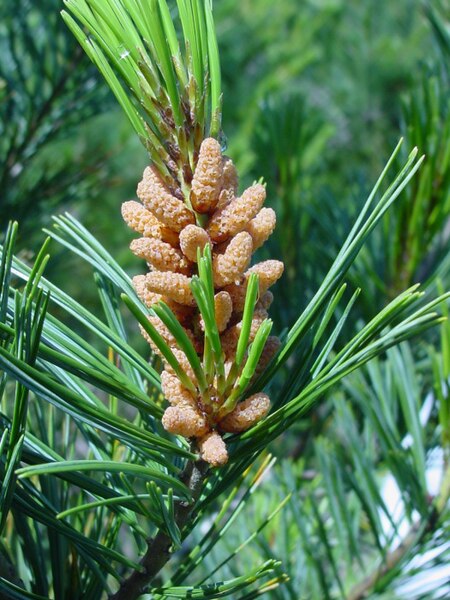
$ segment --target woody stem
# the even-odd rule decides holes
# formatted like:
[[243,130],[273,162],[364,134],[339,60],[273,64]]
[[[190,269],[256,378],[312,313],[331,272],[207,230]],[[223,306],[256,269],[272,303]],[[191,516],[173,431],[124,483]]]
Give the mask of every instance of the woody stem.
[[[172,555],[172,540],[164,531],[160,530],[155,537],[148,540],[146,553],[140,561],[141,569],[133,571],[127,578],[123,580],[118,591],[108,598],[111,600],[134,600],[144,593],[147,587],[170,559]],[[175,520],[181,532],[187,523],[194,507],[200,495],[203,486],[203,482],[209,465],[203,461],[189,461],[179,479],[190,489],[192,499],[188,502],[178,502],[175,511]]]
[[350,590],[346,596],[347,600],[362,600],[369,597],[377,586],[389,572],[394,570],[411,552],[414,548],[418,546],[423,539],[434,532],[440,523],[440,519],[447,506],[450,495],[450,468],[447,468],[443,475],[440,493],[438,494],[428,515],[425,519],[421,519],[414,523],[408,533],[402,540],[398,547],[386,554],[383,563]]

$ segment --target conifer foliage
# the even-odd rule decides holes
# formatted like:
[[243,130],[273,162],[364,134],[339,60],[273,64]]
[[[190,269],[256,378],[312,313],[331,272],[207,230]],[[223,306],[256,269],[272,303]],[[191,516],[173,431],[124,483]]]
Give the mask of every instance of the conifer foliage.
[[[105,88],[98,85],[100,79],[87,58],[60,19],[58,0],[44,0],[36,4],[25,0],[5,0],[0,8],[0,52],[2,58],[0,62],[0,185],[1,195],[0,218],[4,224],[11,219],[22,220],[21,233],[34,238],[39,228],[35,225],[42,220],[42,211],[58,203],[92,193],[92,188],[101,181],[101,155],[89,165],[77,152],[76,127],[109,105]],[[64,140],[70,140],[71,144],[55,158],[58,146]],[[95,176],[92,170],[95,165],[98,172]],[[83,169],[83,181],[78,180]]]
[[[404,152],[400,140],[312,294],[297,308],[298,281],[291,294],[282,294],[294,323],[274,336],[269,312],[285,267],[269,238],[277,237],[276,210],[266,205],[265,177],[244,188],[231,158],[226,155],[222,123],[222,98],[219,54],[211,0],[65,0],[62,17],[115,96],[150,157],[134,198],[121,205],[124,222],[139,236],[130,243],[131,252],[147,263],[146,272],[131,278],[93,234],[71,215],[57,216],[31,266],[17,254],[17,223],[9,223],[0,254],[0,390],[1,394],[0,479],[0,598],[43,599],[234,598],[361,598],[390,589],[397,594],[413,553],[433,549],[435,557],[446,557],[449,496],[449,377],[448,276],[442,243],[428,292],[410,281],[420,261],[408,262],[403,286],[391,286],[384,303],[367,312],[358,303],[363,289],[348,290],[346,279],[354,263],[376,285],[373,267],[364,257],[370,235],[393,214],[414,232],[413,219],[400,203],[405,189],[427,216],[427,254],[448,223],[448,175],[445,162],[435,195],[429,200],[430,176],[441,171],[432,161],[418,186],[411,185],[423,172],[423,158],[415,147]],[[45,277],[51,241],[90,265],[101,309],[89,309]],[[382,470],[394,476],[403,504],[401,519],[391,512],[379,489],[378,474]],[[439,448],[443,463],[438,491],[430,495],[427,480],[427,460]],[[268,449],[275,440],[293,450],[278,468]],[[428,14],[444,48],[449,39],[438,10]],[[138,328],[150,347],[142,355],[135,334]],[[419,338],[427,343],[413,347],[408,340]],[[410,526],[405,537],[399,528],[406,520]],[[262,248],[267,260],[253,256]],[[293,251],[288,266],[296,269]],[[411,251],[420,252],[409,238]]]

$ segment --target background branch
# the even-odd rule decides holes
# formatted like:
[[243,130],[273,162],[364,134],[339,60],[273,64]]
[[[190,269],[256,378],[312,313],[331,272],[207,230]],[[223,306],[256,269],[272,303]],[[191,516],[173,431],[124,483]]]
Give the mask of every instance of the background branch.
[[446,509],[448,501],[450,497],[450,468],[444,473],[440,492],[435,501],[432,509],[426,519],[419,519],[412,526],[407,534],[396,548],[387,554],[384,562],[360,582],[355,585],[350,591],[347,596],[347,600],[362,600],[368,597],[370,593],[376,589],[378,583],[393,570],[406,558],[413,548],[419,545],[431,534],[435,532],[440,522],[441,517]]

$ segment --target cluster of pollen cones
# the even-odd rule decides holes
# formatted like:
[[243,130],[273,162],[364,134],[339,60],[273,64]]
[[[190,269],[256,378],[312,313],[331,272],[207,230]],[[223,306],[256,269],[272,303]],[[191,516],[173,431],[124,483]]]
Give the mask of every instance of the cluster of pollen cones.
[[[188,199],[178,190],[171,190],[165,185],[154,167],[147,167],[136,191],[141,202],[131,201],[122,204],[122,215],[127,224],[142,236],[130,243],[133,253],[146,261],[150,269],[146,275],[135,276],[133,283],[140,298],[149,307],[162,300],[168,305],[184,328],[201,358],[204,340],[203,324],[190,287],[191,277],[196,274],[198,250],[210,245],[213,265],[215,319],[221,339],[226,371],[231,369],[240,333],[248,279],[252,272],[258,274],[259,294],[253,317],[249,342],[253,340],[260,325],[265,319],[273,297],[268,288],[282,276],[283,263],[276,260],[267,260],[250,267],[253,252],[263,244],[274,230],[276,218],[272,208],[263,208],[266,194],[264,186],[255,184],[237,196],[238,178],[232,160],[222,155],[220,145],[215,139],[207,138],[202,143]],[[222,408],[227,398],[220,397],[212,382],[206,398],[204,393],[195,395],[183,386],[169,365],[165,364],[161,377],[163,393],[170,405],[165,411],[162,421],[166,431],[189,438],[195,438],[202,458],[214,466],[224,465],[229,457],[221,434],[243,432],[263,418],[269,410],[270,401],[267,395],[258,392],[226,411]],[[150,316],[150,321],[171,348],[181,366],[196,386],[195,376],[186,356],[177,346],[176,340],[158,317]],[[258,376],[269,362],[279,347],[278,337],[268,337],[254,376]],[[144,332],[154,350],[159,351]]]

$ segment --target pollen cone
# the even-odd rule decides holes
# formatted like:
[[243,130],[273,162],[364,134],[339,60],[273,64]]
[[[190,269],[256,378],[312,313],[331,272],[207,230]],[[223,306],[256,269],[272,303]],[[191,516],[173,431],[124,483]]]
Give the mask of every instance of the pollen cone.
[[[269,289],[283,275],[283,263],[273,258],[250,266],[253,253],[265,243],[275,228],[276,216],[272,209],[263,206],[266,196],[265,186],[258,183],[238,194],[238,174],[231,159],[222,155],[220,144],[214,138],[207,138],[201,144],[190,184],[186,183],[184,193],[167,187],[155,166],[146,168],[137,189],[139,201],[124,202],[121,213],[128,226],[140,236],[132,242],[130,247],[134,254],[146,262],[151,271],[133,278],[137,295],[150,310],[149,323],[170,349],[173,357],[168,365],[162,355],[163,369],[161,380],[163,393],[169,405],[162,416],[162,426],[171,433],[196,440],[200,457],[214,467],[220,467],[228,461],[227,446],[222,436],[227,433],[238,434],[253,426],[266,416],[270,408],[270,398],[262,392],[227,402],[243,366],[234,363],[242,325],[242,319],[249,277],[253,272],[258,275],[259,293],[249,333],[249,344],[253,341],[260,325],[266,318],[273,296]],[[214,301],[209,309],[206,326],[191,289],[192,278],[198,275],[197,265],[198,255],[209,246],[212,258],[210,286],[214,287]],[[212,323],[216,325],[222,347],[223,372],[211,372],[211,365],[202,364],[205,345],[205,333]],[[176,336],[150,309],[162,300],[166,303],[182,326]],[[254,381],[271,360],[280,345],[279,339],[272,336],[267,341],[253,376]],[[192,350],[184,352],[179,346],[178,334],[190,342],[197,357],[193,364]],[[142,332],[156,354],[160,351],[142,328]],[[205,373],[200,377],[198,369],[199,363]],[[185,173],[192,171],[188,165]]]

